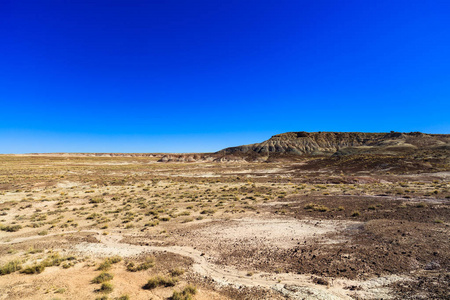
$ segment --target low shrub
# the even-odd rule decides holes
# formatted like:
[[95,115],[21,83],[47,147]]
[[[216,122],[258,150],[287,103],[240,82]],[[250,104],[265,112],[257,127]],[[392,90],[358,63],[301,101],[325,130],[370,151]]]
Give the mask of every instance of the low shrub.
[[356,217],[361,215],[359,211],[355,210],[357,211],[353,211],[351,214],[352,217]]
[[34,265],[26,267],[24,270],[23,268],[21,272],[25,274],[38,274],[42,273],[45,269],[45,265],[41,264],[34,264]]
[[22,273],[27,274],[38,274],[42,273],[45,269],[47,267],[55,266],[59,266],[62,262],[67,261],[71,261],[76,259],[76,257],[72,256],[62,257],[57,253],[56,253],[49,256],[44,260],[38,264],[36,263],[21,270]]
[[206,210],[203,210],[199,213],[202,214],[207,214],[211,215],[215,213],[216,211],[213,209],[204,209]]
[[195,287],[191,285],[187,285],[181,292],[174,291],[171,298],[173,300],[191,300],[193,299],[193,295],[197,294],[195,293],[197,292]]
[[119,262],[123,259],[122,258],[118,256],[115,256],[107,258],[99,265],[100,266],[96,269],[102,271],[106,271],[110,269],[112,264],[114,264]]
[[21,262],[18,260],[12,260],[14,261],[10,261],[4,265],[0,267],[0,275],[6,275],[17,271],[21,269]]
[[146,257],[144,261],[144,262],[141,263],[137,265],[133,262],[129,262],[126,267],[127,267],[127,270],[131,272],[135,272],[143,270],[146,270],[154,266],[155,262],[153,257]]
[[180,268],[174,268],[176,269],[171,269],[169,272],[172,277],[180,276],[184,274],[185,270]]
[[330,210],[329,208],[323,205],[320,205],[312,203],[309,203],[304,206],[304,209],[317,211],[322,212],[326,212]]
[[101,288],[100,286],[99,292],[106,293],[111,293],[113,290],[113,285],[111,283],[105,282],[106,283],[102,283]]
[[92,281],[92,283],[103,283],[112,280],[114,276],[112,274],[104,272],[102,272],[102,273],[95,277]]
[[166,287],[175,286],[178,281],[178,279],[173,277],[164,277],[159,275],[151,278],[148,281],[143,287],[145,289],[152,289],[162,286]]
[[93,197],[95,198],[91,198],[89,202],[90,203],[96,204],[99,203],[103,203],[104,201],[104,199],[100,197]]
[[18,230],[22,229],[22,226],[20,225],[5,225],[7,226],[0,224],[0,230],[2,231],[11,232],[15,232],[20,231]]
[[305,205],[304,208],[305,209],[314,209],[315,205],[314,203],[309,203]]

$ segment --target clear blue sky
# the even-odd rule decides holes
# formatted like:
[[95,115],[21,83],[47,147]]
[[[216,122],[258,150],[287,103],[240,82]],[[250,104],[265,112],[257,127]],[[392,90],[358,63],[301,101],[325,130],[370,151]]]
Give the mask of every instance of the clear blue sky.
[[190,152],[215,151],[225,147],[262,141],[274,134],[289,131],[419,131],[450,134],[450,1],[405,0],[349,1],[293,0],[289,1],[239,0],[216,1],[84,0],[0,0],[0,153],[55,152]]

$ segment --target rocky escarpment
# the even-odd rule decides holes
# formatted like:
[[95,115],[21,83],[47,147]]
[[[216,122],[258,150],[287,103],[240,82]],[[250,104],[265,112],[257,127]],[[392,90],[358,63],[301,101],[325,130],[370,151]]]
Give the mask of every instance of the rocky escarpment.
[[373,153],[394,154],[399,152],[410,151],[415,149],[448,148],[450,144],[450,135],[444,134],[426,134],[418,132],[404,133],[395,132],[385,133],[342,132],[289,132],[273,136],[269,140],[259,143],[227,148],[218,152],[218,154],[232,154],[247,153],[270,154],[275,153],[284,154],[307,155],[345,155],[361,153]]

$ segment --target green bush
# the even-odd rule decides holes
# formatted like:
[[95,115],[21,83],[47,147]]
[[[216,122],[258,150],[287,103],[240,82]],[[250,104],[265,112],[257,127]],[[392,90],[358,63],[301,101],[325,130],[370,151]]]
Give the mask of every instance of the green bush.
[[166,287],[175,286],[178,281],[178,279],[173,277],[167,278],[169,277],[165,277],[158,275],[159,276],[155,276],[148,280],[148,282],[142,287],[145,289],[153,289],[157,287],[162,286]]
[[174,291],[172,296],[171,299],[174,300],[191,300],[193,299],[193,295],[197,294],[195,293],[197,292],[195,287],[191,285],[187,285],[181,292]]
[[65,261],[69,261],[76,260],[76,257],[72,256],[62,257],[60,257],[59,253],[55,253],[45,259],[41,264],[45,266],[45,267],[58,266],[63,262]]
[[32,265],[25,268],[21,270],[22,273],[27,274],[38,274],[42,273],[45,269],[47,267],[55,266],[59,266],[62,262],[67,261],[74,260],[77,258],[73,256],[61,257],[60,257],[58,253],[56,253],[51,255],[41,262],[42,263]]
[[103,203],[104,201],[104,199],[100,197],[93,197],[95,198],[91,198],[89,202],[90,203],[96,204],[99,203]]
[[309,203],[305,205],[304,208],[305,209],[312,209],[316,206],[315,205],[314,203]]
[[20,231],[18,230],[22,229],[22,226],[20,225],[9,225],[5,226],[1,224],[0,225],[0,230],[2,231],[11,232],[15,232]]
[[113,290],[113,285],[111,283],[105,282],[107,283],[102,283],[101,288],[100,286],[99,292],[106,293],[111,293]]
[[326,212],[330,210],[329,208],[323,205],[318,205],[313,203],[309,203],[304,206],[304,209],[317,211],[322,212]]
[[170,273],[172,277],[180,276],[184,274],[185,270],[184,270],[180,268],[174,268],[176,269],[172,269],[168,272]]
[[12,260],[14,261],[10,261],[4,265],[0,267],[0,275],[6,275],[17,271],[21,269],[21,262],[18,260]]
[[21,272],[25,274],[38,274],[42,273],[45,269],[45,265],[41,264],[34,264],[36,265],[29,266],[22,270]]
[[120,256],[114,256],[107,259],[109,259],[111,263],[111,264],[115,264],[123,260],[122,259]]
[[112,274],[104,272],[102,272],[102,273],[95,277],[92,281],[92,283],[103,283],[112,280],[114,276]]
[[154,258],[152,257],[146,257],[144,261],[141,264],[137,265],[133,262],[129,262],[126,267],[127,267],[127,270],[131,272],[135,272],[143,270],[146,270],[154,266]]
[[110,269],[111,267],[111,262],[108,260],[106,260],[102,262],[97,269],[97,270],[106,271]]
[[351,215],[352,217],[356,217],[361,215],[359,211],[353,211]]
[[112,264],[114,264],[119,262],[123,259],[122,258],[118,256],[114,256],[112,257],[106,258],[99,266],[97,270],[106,271],[110,269]]
[[144,226],[149,227],[147,226],[153,227],[157,226],[159,224],[159,220],[154,220],[154,221],[146,223]]

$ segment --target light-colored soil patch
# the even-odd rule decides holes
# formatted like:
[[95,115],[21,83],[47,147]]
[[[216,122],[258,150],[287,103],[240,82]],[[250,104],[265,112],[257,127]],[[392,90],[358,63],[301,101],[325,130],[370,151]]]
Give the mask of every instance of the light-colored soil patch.
[[[272,289],[281,293],[290,299],[305,299],[306,296],[310,299],[352,299],[350,295],[356,294],[344,288],[351,285],[358,285],[361,289],[357,294],[364,299],[371,299],[373,295],[387,295],[390,290],[384,287],[384,286],[393,282],[405,279],[397,276],[380,278],[367,281],[354,281],[341,279],[334,281],[329,286],[323,285],[318,285],[312,282],[310,275],[305,275],[289,273],[282,273],[278,274],[265,272],[259,272],[249,275],[248,273],[229,266],[222,266],[212,263],[212,258],[198,250],[191,247],[183,246],[170,246],[166,247],[148,246],[142,246],[125,244],[120,242],[122,237],[119,235],[105,236],[96,236],[102,243],[82,243],[75,246],[74,251],[93,256],[99,256],[120,255],[126,257],[130,257],[137,256],[144,253],[161,252],[168,252],[187,257],[192,258],[194,262],[193,267],[194,272],[206,278],[211,278],[219,286],[231,286],[235,288],[250,287],[262,287]],[[279,229],[276,225],[270,229]],[[252,222],[255,220],[246,220],[246,222]],[[310,229],[309,234],[315,231]]]
[[64,188],[81,187],[88,187],[85,185],[80,184],[82,183],[76,182],[64,181],[56,184],[56,187],[59,188]]
[[338,222],[326,220],[299,220],[290,218],[270,219],[266,219],[244,218],[227,222],[193,231],[192,234],[197,238],[209,240],[216,239],[232,242],[245,242],[249,245],[254,244],[279,247],[282,248],[289,248],[304,240],[318,237],[325,234],[342,230],[352,222]]

